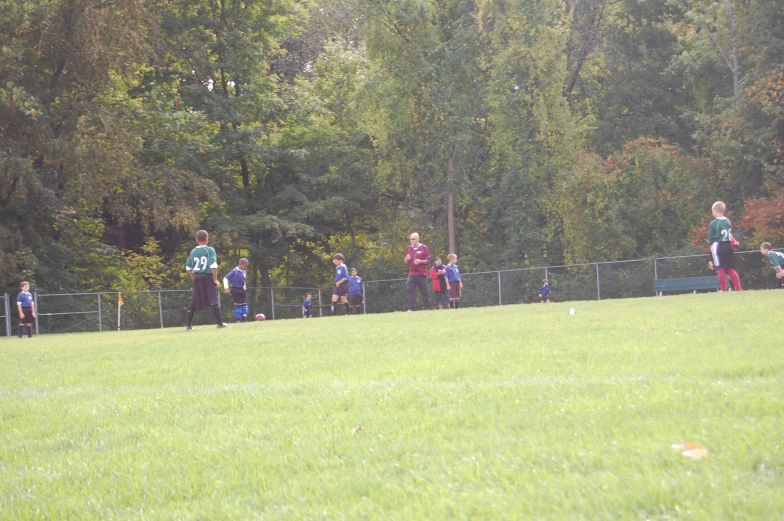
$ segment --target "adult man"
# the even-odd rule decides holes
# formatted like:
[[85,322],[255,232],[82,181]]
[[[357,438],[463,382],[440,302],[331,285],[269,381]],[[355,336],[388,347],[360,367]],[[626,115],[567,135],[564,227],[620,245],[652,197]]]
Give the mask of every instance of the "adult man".
[[430,260],[430,253],[426,245],[419,243],[419,233],[412,233],[410,237],[410,245],[407,247],[404,262],[409,265],[409,274],[407,286],[408,294],[408,311],[414,311],[416,306],[416,290],[418,286],[422,299],[423,309],[430,309],[429,295],[427,286],[428,274],[428,267]]

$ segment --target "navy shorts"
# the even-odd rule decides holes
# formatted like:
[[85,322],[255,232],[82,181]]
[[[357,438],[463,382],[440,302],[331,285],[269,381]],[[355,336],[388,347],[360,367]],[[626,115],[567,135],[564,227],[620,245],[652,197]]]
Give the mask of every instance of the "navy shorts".
[[20,325],[32,325],[33,319],[32,317],[33,309],[32,307],[21,307],[22,311],[24,315],[24,318],[20,318]]
[[441,290],[437,291],[434,291],[435,295],[435,301],[436,305],[445,305],[448,303],[448,299],[446,294],[446,290]]
[[348,292],[348,284],[346,283],[342,283],[342,284],[333,288],[333,295],[339,296],[340,297],[347,296]]

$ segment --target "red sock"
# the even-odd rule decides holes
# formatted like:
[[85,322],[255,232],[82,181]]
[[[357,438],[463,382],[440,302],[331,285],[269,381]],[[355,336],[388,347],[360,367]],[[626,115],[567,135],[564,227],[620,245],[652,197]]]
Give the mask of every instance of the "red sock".
[[727,271],[730,277],[733,287],[735,291],[742,291],[742,289],[740,281],[739,276],[735,270],[733,269],[735,268],[731,268],[727,270]]
[[725,269],[721,268],[717,268],[717,273],[721,292],[722,291],[727,291],[727,283]]

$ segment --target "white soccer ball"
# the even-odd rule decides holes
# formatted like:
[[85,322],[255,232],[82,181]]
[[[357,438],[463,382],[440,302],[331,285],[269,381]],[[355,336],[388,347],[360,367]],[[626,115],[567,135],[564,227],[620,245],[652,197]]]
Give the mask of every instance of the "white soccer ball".
[[574,308],[570,308],[569,313],[571,315],[577,314],[576,313],[576,309]]

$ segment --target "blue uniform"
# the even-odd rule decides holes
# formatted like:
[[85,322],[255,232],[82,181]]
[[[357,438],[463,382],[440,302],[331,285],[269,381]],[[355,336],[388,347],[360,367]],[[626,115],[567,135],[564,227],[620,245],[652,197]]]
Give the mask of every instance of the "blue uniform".
[[17,303],[21,304],[21,308],[32,308],[33,304],[33,298],[30,292],[19,292],[17,299]]
[[306,298],[303,302],[302,305],[302,309],[303,317],[310,317],[312,304],[311,300]]
[[349,279],[349,272],[347,266],[344,264],[343,264],[336,266],[335,283],[345,279]]
[[349,277],[348,286],[348,295],[362,295],[362,280],[360,276],[352,277]]
[[543,297],[547,297],[549,294],[551,290],[549,286],[550,285],[543,285],[538,289],[538,293],[540,293]]
[[459,268],[456,264],[447,264],[446,267],[445,277],[450,283],[457,282],[461,281],[461,276]]
[[224,289],[231,289],[231,293],[234,304],[234,316],[236,320],[241,321],[247,316],[249,310],[246,297],[246,271],[236,267],[226,275],[223,280]]

